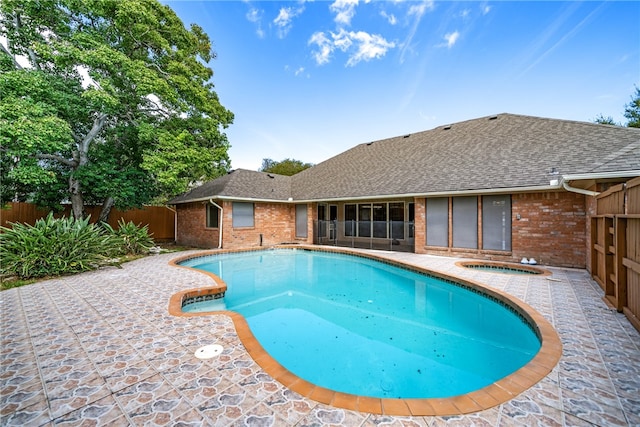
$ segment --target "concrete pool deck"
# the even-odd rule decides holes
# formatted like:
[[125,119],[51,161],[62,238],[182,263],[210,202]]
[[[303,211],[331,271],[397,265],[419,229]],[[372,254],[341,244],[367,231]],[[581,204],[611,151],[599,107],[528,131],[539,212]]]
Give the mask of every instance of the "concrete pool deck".
[[[437,426],[442,425],[640,425],[640,335],[624,316],[606,307],[601,290],[585,270],[550,268],[552,276],[512,275],[468,269],[454,265],[461,259],[402,253],[371,251],[380,255],[479,282],[521,299],[542,314],[557,330],[564,348],[559,364],[542,381],[506,403],[472,414],[456,416],[397,417],[341,409],[312,400],[291,391],[272,378],[247,354],[228,315],[178,317],[168,314],[169,298],[178,291],[213,285],[208,275],[168,265],[170,260],[189,254],[182,252],[147,257],[116,267],[42,282],[0,292],[1,331],[0,362],[0,425],[243,425],[270,426],[344,425],[353,426],[395,425]],[[206,360],[197,359],[193,352],[207,344],[221,344],[224,348],[222,355]]]

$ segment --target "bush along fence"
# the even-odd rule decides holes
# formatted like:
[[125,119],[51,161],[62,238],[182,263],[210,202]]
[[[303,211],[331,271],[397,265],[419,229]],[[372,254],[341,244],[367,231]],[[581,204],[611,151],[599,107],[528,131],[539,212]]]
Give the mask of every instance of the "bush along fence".
[[[175,212],[168,207],[160,206],[146,206],[142,208],[123,211],[112,209],[108,222],[110,226],[117,230],[120,222],[127,223],[132,222],[137,225],[148,226],[148,232],[156,242],[175,241]],[[34,225],[37,220],[44,218],[48,215],[49,210],[38,208],[35,204],[20,202],[11,202],[0,209],[0,226],[11,228],[11,223],[23,223]],[[90,222],[95,222],[99,216],[101,206],[86,206],[85,210],[90,217]],[[72,216],[70,205],[63,205],[63,210],[55,214],[56,218]]]

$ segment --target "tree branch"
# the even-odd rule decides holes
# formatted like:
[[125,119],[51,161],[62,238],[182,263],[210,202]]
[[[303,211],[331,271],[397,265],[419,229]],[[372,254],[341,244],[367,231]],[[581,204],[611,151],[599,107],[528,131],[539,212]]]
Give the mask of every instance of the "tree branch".
[[71,167],[75,167],[77,166],[77,162],[73,160],[70,160],[64,157],[57,155],[53,154],[41,153],[40,154],[36,154],[35,157],[40,160],[54,160],[67,166]]
[[[5,53],[11,58],[16,69],[20,70],[24,69],[23,68],[17,61],[14,55],[10,52],[9,48],[0,43],[0,46]],[[11,43],[10,42],[7,38],[7,44]]]
[[[32,65],[38,70],[42,70],[39,64],[37,56],[33,50],[29,47],[26,49]],[[22,26],[21,20],[20,18],[20,14],[16,14],[14,18],[14,23],[16,27],[17,31],[18,30],[23,27]]]
[[97,117],[95,118],[91,129],[85,136],[82,140],[79,145],[79,165],[82,166],[88,162],[88,152],[90,144],[102,129],[104,126],[108,117],[106,113],[99,113]]

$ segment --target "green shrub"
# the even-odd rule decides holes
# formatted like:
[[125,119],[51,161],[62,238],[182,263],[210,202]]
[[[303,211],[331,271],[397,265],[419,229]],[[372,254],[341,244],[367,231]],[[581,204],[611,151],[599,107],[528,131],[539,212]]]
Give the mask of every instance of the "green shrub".
[[118,229],[114,230],[111,226],[105,223],[103,225],[108,232],[113,235],[118,243],[120,250],[120,254],[129,255],[146,254],[155,244],[148,232],[148,225],[141,227],[134,224],[133,222],[125,223],[124,219],[120,219],[118,222]]
[[78,220],[67,218],[55,219],[51,212],[47,217],[39,220],[33,225],[16,223],[12,224],[12,228],[1,227],[0,240],[0,274],[7,276],[14,275],[24,279],[67,274],[91,270],[111,262],[109,258],[118,252],[119,242],[114,236],[98,226],[89,223],[89,218]]

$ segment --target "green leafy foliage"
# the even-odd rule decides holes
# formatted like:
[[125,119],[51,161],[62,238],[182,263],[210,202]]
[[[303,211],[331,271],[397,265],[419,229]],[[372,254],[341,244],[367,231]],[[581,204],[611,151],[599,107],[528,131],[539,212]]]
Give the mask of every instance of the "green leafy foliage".
[[309,163],[303,163],[302,161],[288,158],[283,160],[279,162],[268,158],[265,158],[260,169],[263,172],[268,172],[277,174],[281,175],[290,176],[294,175],[304,170],[313,166],[313,164]]
[[142,226],[136,225],[131,221],[127,223],[122,219],[118,221],[118,229],[114,230],[109,224],[102,224],[115,238],[119,245],[121,254],[128,254],[133,255],[142,254],[146,254],[155,244],[148,232],[148,225]]
[[12,224],[12,228],[0,227],[0,275],[5,276],[17,276],[22,279],[28,279],[77,273],[94,269],[114,263],[114,257],[125,255],[146,254],[155,243],[148,233],[148,226],[140,227],[131,222],[127,223],[123,220],[118,223],[119,227],[115,230],[107,224],[99,225],[89,223],[89,218],[80,219],[66,218],[56,219],[51,212],[47,217],[39,220],[33,225],[17,223]]
[[[7,39],[0,53],[0,144],[2,148],[2,201],[17,197],[51,203],[51,199],[71,200],[75,217],[82,217],[84,202],[101,203],[111,199],[120,208],[139,206],[152,200],[162,201],[185,190],[191,182],[215,178],[229,170],[228,142],[223,130],[233,122],[233,114],[221,105],[211,80],[214,71],[207,64],[215,57],[208,37],[197,24],[186,28],[171,8],[155,0],[1,0],[0,5],[0,35]],[[21,67],[15,59],[19,54],[29,59],[29,67]]]
[[82,272],[94,269],[109,262],[109,258],[119,251],[119,242],[111,233],[107,233],[103,228],[89,223],[89,218],[77,220],[70,218],[55,219],[51,212],[47,217],[39,220],[33,225],[16,223],[12,224],[12,228],[1,227],[0,240],[0,274],[5,275],[16,275],[23,279],[51,276]]
[[626,104],[625,109],[624,115],[628,120],[627,127],[636,127],[640,128],[640,88],[636,87],[635,93],[630,103]]
[[601,113],[592,121],[596,123],[602,124],[640,128],[640,88],[636,87],[635,92],[632,96],[631,101],[625,105],[624,115],[627,120],[626,124],[616,122],[611,116],[605,116]]
[[607,116],[605,117],[604,115],[600,114],[592,121],[595,123],[600,124],[604,124],[616,126],[621,126],[621,124],[615,121],[612,116]]

